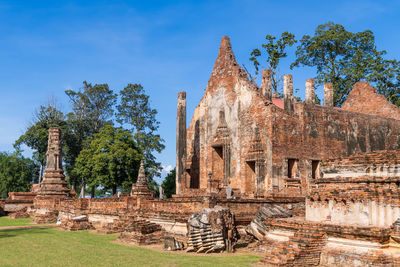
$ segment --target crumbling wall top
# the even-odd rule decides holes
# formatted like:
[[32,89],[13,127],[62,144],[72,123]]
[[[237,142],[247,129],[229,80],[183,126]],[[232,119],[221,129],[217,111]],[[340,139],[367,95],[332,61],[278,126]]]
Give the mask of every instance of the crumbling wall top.
[[344,110],[378,116],[400,120],[400,108],[391,103],[387,100],[385,96],[378,94],[376,89],[367,82],[362,81],[356,83],[347,98],[343,105]]

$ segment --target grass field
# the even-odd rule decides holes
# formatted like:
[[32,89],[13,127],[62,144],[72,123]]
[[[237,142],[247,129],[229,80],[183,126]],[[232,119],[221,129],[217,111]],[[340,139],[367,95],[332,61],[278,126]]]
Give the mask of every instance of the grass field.
[[32,220],[32,218],[20,219],[12,219],[5,216],[4,217],[0,217],[0,227],[9,226],[21,226],[28,225]]
[[53,228],[37,228],[35,229],[18,229],[0,230],[0,266],[245,266],[258,261],[258,257],[249,255],[234,256],[226,255],[199,256],[195,255],[185,255],[167,252],[160,252],[138,247],[131,247],[110,242],[118,237],[118,234],[110,235],[98,235],[87,232],[89,231],[70,232],[66,232]]

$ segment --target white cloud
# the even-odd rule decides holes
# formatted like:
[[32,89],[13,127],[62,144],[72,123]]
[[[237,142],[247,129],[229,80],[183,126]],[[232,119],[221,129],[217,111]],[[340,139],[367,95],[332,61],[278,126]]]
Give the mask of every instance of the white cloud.
[[169,166],[162,166],[163,170],[163,171],[168,173],[173,169],[172,165],[167,165]]

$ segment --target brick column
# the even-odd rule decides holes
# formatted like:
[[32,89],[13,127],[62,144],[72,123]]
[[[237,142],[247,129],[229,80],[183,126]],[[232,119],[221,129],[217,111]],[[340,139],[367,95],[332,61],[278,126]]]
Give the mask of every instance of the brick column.
[[290,112],[292,112],[294,111],[293,102],[293,84],[292,75],[284,75],[283,78],[284,104],[284,109]]
[[185,184],[185,181],[183,181],[183,175],[185,171],[186,167],[186,108],[186,92],[178,92],[177,113],[177,119],[176,142],[176,194],[180,194],[182,192],[182,188]]
[[262,81],[261,85],[262,93],[267,99],[271,101],[272,99],[271,82],[271,70],[269,69],[265,69],[263,70],[262,71]]
[[305,84],[306,90],[305,103],[308,104],[315,104],[315,83],[314,79],[307,79]]
[[333,84],[331,83],[325,83],[324,86],[324,105],[327,106],[332,107],[334,106],[333,99]]

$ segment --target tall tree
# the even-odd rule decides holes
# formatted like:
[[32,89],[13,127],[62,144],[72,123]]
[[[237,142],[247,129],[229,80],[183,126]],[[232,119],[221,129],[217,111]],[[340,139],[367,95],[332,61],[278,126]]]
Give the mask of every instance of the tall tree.
[[164,193],[167,198],[171,198],[174,193],[175,195],[176,191],[176,168],[172,169],[174,170],[171,170],[165,178],[165,179],[162,183],[162,185],[161,185],[164,191]]
[[39,182],[40,182],[42,171],[44,168],[46,160],[46,155],[48,140],[48,131],[50,127],[59,127],[66,131],[67,126],[64,115],[58,108],[55,100],[49,100],[48,105],[41,105],[35,112],[32,121],[30,125],[22,136],[21,136],[15,141],[14,146],[17,150],[21,150],[21,145],[25,144],[25,145],[33,150],[33,158],[40,166],[41,171],[40,173]]
[[87,140],[85,147],[80,153],[77,159],[73,172],[87,181],[89,186],[96,187],[101,186],[107,189],[112,189],[113,193],[116,193],[117,187],[121,186],[125,188],[130,188],[132,184],[137,178],[140,161],[143,157],[137,148],[130,131],[125,130],[108,125],[106,125],[96,134]]
[[281,38],[277,40],[276,36],[269,35],[265,35],[266,43],[261,45],[263,49],[254,49],[251,53],[250,61],[252,61],[255,68],[255,74],[257,77],[261,63],[259,61],[260,56],[265,55],[266,57],[267,66],[271,71],[271,85],[272,89],[276,92],[278,91],[279,84],[281,77],[277,72],[279,64],[281,59],[287,57],[286,49],[296,43],[295,36],[294,34],[287,32],[281,33]]
[[86,123],[85,127],[88,135],[90,136],[98,132],[106,123],[111,123],[111,119],[114,113],[113,107],[116,101],[117,94],[116,96],[107,84],[97,84],[93,85],[84,81],[83,83],[83,87],[80,91],[66,90],[65,92],[69,98],[72,105],[73,113],[73,119]]
[[364,79],[373,83],[377,88],[379,93],[383,93],[391,101],[398,104],[400,95],[398,89],[399,85],[400,68],[399,63],[395,60],[387,60],[383,57],[387,52],[377,50],[373,33],[368,30],[361,32],[353,33],[346,30],[342,25],[329,22],[317,27],[313,37],[307,35],[303,36],[296,51],[296,60],[290,67],[303,66],[316,67],[317,74],[316,81],[319,85],[329,82],[333,83],[334,87],[334,104],[340,106],[345,100],[353,85],[360,80]]
[[161,152],[165,147],[163,144],[164,140],[156,133],[159,127],[159,123],[156,118],[157,112],[156,110],[151,108],[150,105],[149,96],[145,94],[143,87],[139,84],[128,84],[120,93],[121,102],[117,107],[117,115],[118,121],[122,124],[129,124],[134,137],[134,140],[146,159],[146,168],[151,178],[154,174],[159,175],[160,163],[157,162],[153,152]]
[[[115,105],[117,95],[111,90],[107,84],[97,84],[93,85],[84,81],[83,86],[79,91],[67,90],[65,92],[69,98],[72,105],[72,112],[68,114],[69,135],[67,140],[69,144],[65,159],[67,172],[69,174],[72,184],[77,184],[79,178],[81,179],[82,192],[84,191],[85,183],[84,177],[75,176],[76,172],[73,171],[75,164],[77,158],[83,148],[84,142],[87,138],[92,136],[100,131],[101,128],[108,124],[112,124],[112,118],[114,114],[114,103]],[[94,186],[92,189],[92,193],[94,193]]]
[[400,107],[400,61],[394,60],[386,60],[381,57],[377,57],[373,65],[372,72],[369,76],[367,80],[373,84],[377,89],[378,93],[385,95],[389,101],[396,105]]
[[33,161],[20,155],[18,152],[11,154],[4,152],[0,152],[0,198],[6,198],[9,192],[24,192],[28,191],[31,184],[31,182],[36,182],[38,178],[39,169],[37,164]]

